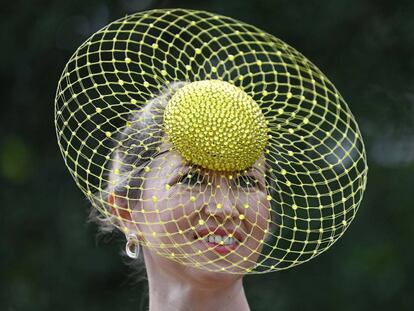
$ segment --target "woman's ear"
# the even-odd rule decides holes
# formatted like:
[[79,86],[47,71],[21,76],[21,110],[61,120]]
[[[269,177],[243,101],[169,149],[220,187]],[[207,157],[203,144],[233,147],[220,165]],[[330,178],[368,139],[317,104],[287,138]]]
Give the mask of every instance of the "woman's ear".
[[113,215],[118,217],[122,222],[122,220],[131,221],[132,219],[131,212],[132,212],[129,206],[127,199],[119,196],[115,195],[115,193],[110,193],[108,196],[108,204],[110,207],[110,211]]

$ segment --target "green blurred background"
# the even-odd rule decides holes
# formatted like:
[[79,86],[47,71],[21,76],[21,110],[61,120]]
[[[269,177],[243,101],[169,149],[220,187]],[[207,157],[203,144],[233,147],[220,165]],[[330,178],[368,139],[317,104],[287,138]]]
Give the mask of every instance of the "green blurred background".
[[57,145],[53,121],[54,97],[58,79],[66,62],[77,47],[93,33],[111,21],[140,10],[167,7],[180,7],[206,10],[230,16],[255,25],[277,36],[303,53],[325,73],[342,93],[359,123],[366,144],[369,167],[368,187],[357,217],[344,237],[326,253],[308,263],[289,270],[260,276],[248,276],[244,282],[252,310],[414,310],[414,224],[414,1],[339,0],[333,1],[239,0],[160,1],[142,0],[105,0],[37,1],[15,0],[1,2],[0,25],[0,106],[0,184],[1,212],[0,221],[0,310],[143,310],[147,302],[142,284],[137,282],[119,254],[124,246],[122,236],[96,238],[97,227],[86,223],[89,205],[67,171]]

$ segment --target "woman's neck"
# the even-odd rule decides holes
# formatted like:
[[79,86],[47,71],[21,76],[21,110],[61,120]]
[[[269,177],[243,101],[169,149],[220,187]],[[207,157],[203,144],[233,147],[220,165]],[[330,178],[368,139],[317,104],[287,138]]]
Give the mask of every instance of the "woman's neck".
[[164,310],[179,311],[184,311],[188,310],[195,311],[228,311],[232,310],[243,311],[249,311],[250,309],[243,289],[242,278],[235,279],[231,282],[220,282],[219,277],[216,282],[197,282],[181,276],[186,274],[179,271],[175,274],[171,274],[160,269],[151,269],[147,264],[149,287],[149,311],[160,311]]

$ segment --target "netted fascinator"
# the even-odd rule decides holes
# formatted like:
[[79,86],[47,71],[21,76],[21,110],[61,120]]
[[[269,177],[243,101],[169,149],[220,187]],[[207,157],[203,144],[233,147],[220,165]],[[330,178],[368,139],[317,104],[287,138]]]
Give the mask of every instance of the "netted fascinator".
[[364,146],[358,127],[344,100],[330,81],[305,57],[287,44],[260,29],[230,18],[205,12],[179,9],[164,9],[137,13],[113,22],[90,37],[69,60],[60,79],[56,95],[55,120],[59,144],[67,166],[77,184],[105,220],[126,234],[135,233],[140,244],[154,253],[186,265],[206,270],[241,274],[269,272],[288,268],[309,260],[329,248],[344,232],[355,216],[366,186],[367,167]]

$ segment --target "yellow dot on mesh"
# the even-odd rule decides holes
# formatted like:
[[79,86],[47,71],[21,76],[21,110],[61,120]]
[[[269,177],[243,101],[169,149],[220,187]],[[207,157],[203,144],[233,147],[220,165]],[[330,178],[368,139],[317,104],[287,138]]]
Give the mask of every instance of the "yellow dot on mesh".
[[293,204],[292,207],[292,209],[296,210],[298,207],[296,204]]
[[148,172],[152,169],[148,166],[147,166],[144,168],[144,172]]
[[95,111],[97,112],[95,113],[101,113],[102,111],[102,109],[98,107],[98,109],[97,107]]
[[191,196],[190,199],[191,202],[195,202],[196,201],[196,197],[195,196]]
[[145,81],[143,85],[145,86],[143,87],[149,87],[150,86],[149,82]]
[[218,203],[216,206],[217,209],[221,209],[223,207],[221,203]]
[[168,190],[172,187],[168,184],[166,184],[165,187],[166,190]]
[[233,171],[246,169],[257,161],[267,143],[267,129],[264,116],[258,104],[247,94],[239,88],[227,82],[216,80],[206,80],[190,83],[177,90],[169,102],[164,115],[166,132],[179,153],[188,161],[208,169],[217,170]]
[[199,225],[203,225],[205,223],[204,220],[199,219],[201,220],[198,221]]
[[266,198],[268,201],[272,200],[272,197],[269,195],[267,195]]
[[158,202],[158,200],[157,196],[152,196],[152,200],[154,203]]
[[249,207],[249,205],[250,204],[247,203],[243,204],[243,207],[246,209],[250,208]]
[[112,135],[112,133],[108,131],[106,132],[105,133],[106,137],[110,138]]
[[245,218],[245,217],[242,213],[240,216],[239,214],[239,219],[242,220],[246,219]]

